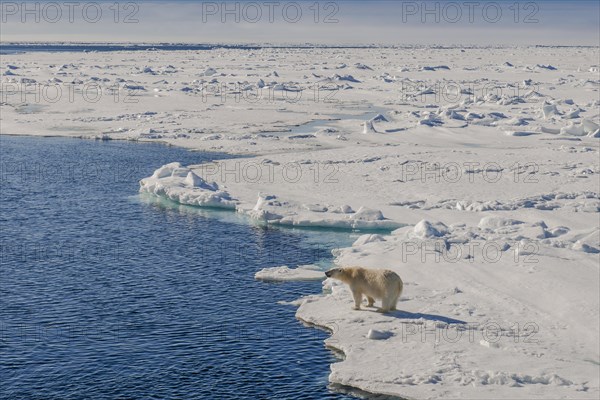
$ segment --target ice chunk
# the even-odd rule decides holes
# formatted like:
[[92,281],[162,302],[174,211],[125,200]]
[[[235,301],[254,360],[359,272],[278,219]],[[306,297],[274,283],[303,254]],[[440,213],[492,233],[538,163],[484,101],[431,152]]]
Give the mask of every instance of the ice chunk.
[[378,234],[364,234],[366,235],[362,235],[351,245],[354,246],[359,246],[367,244],[373,242],[378,242],[385,241],[384,237]]
[[486,341],[488,340],[481,339],[479,343],[480,343],[480,345],[485,347],[492,348],[498,348],[500,347],[498,343],[492,342]]
[[367,120],[369,121],[365,121],[363,125],[363,134],[376,133],[377,133],[373,125],[373,121],[371,120]]
[[355,63],[354,66],[355,68],[365,70],[372,70],[372,68],[367,65],[360,63]]
[[515,239],[542,239],[552,236],[541,226],[532,226],[530,227],[525,227],[520,229],[519,233]]
[[209,67],[204,72],[204,76],[211,76],[217,74],[217,73],[216,69]]
[[389,121],[385,116],[381,114],[377,114],[376,116],[371,119],[371,121],[376,122],[389,122]]
[[559,115],[559,112],[555,104],[547,104],[542,107],[542,112],[545,119],[547,119],[554,115]]
[[132,91],[146,91],[145,87],[141,85],[127,84],[126,84],[122,87],[125,89]]
[[444,65],[440,65],[438,66],[424,66],[420,69],[423,71],[436,71],[439,69],[446,70],[450,70],[450,68],[448,66]]
[[332,209],[331,208],[331,212],[336,213],[347,214],[351,214],[355,212],[350,205],[343,205]]
[[595,254],[600,253],[600,250],[588,244],[580,242],[576,242],[573,246],[573,250],[576,250],[581,251],[587,253]]
[[319,213],[328,211],[328,207],[322,205],[316,204],[304,204],[301,206],[307,210],[313,212],[319,212]]
[[170,163],[163,166],[155,170],[155,171],[152,176],[152,178],[162,178],[171,176],[174,170],[178,168],[181,168],[181,164],[178,162],[173,162],[175,163]]
[[565,135],[580,136],[585,136],[586,133],[583,125],[579,124],[573,124],[573,123],[569,125],[560,129],[561,134]]
[[335,128],[324,128],[317,130],[315,133],[316,136],[337,136],[339,132],[340,131]]
[[258,211],[263,209],[265,206],[272,205],[270,202],[271,200],[275,200],[277,196],[271,195],[264,195],[260,193],[258,193],[258,197],[257,202],[253,209],[254,211]]
[[189,171],[186,177],[184,182],[186,186],[200,188],[207,190],[216,191],[219,189],[217,184],[214,182],[211,184],[207,183],[204,179],[197,175],[193,171]]
[[599,129],[600,129],[600,125],[596,124],[594,121],[587,119],[583,119],[582,122],[583,127],[585,132],[589,134],[589,133],[593,133]]
[[360,207],[358,211],[351,217],[356,220],[371,221],[378,221],[383,220],[385,219],[381,211],[377,210],[369,209],[365,207]]
[[180,163],[174,162],[163,166],[157,169],[151,177],[140,180],[140,193],[147,193],[168,199],[181,204],[205,207],[214,207],[230,209],[235,209],[239,202],[231,197],[226,191],[219,190],[217,183],[209,184],[200,177],[187,168],[182,168]]
[[385,340],[393,336],[393,333],[389,331],[384,331],[380,330],[370,329],[367,334],[366,338],[373,340]]
[[536,135],[540,134],[540,132],[528,131],[505,131],[506,135],[516,137],[522,137]]
[[498,217],[488,216],[481,219],[478,225],[480,229],[491,229],[493,230],[501,227],[517,225],[524,222],[512,219]]
[[537,64],[536,67],[540,69],[555,70],[557,70],[557,68],[551,65]]
[[355,83],[360,83],[360,81],[355,78],[351,75],[343,75],[341,76],[337,74],[335,74],[332,78],[333,80],[342,81],[347,81]]
[[564,118],[567,119],[575,119],[580,117],[580,114],[581,110],[579,109],[572,109],[565,113]]
[[593,232],[581,238],[574,244],[573,249],[593,254],[600,253],[600,229],[595,229]]
[[264,268],[255,273],[255,279],[267,281],[295,281],[318,280],[322,280],[326,278],[325,273],[317,269],[318,267],[311,265],[302,265],[294,269],[287,266],[274,267],[270,268]]
[[340,207],[340,211],[345,214],[350,214],[354,213],[354,210],[349,205],[345,204],[341,206]]
[[172,170],[171,176],[176,177],[184,177],[184,178],[188,176],[188,172],[190,172],[191,171],[187,168],[184,167],[180,168],[176,168]]
[[550,236],[555,237],[557,237],[565,234],[569,232],[570,230],[568,227],[560,226],[553,228],[549,231]]
[[448,229],[446,225],[440,222],[431,222],[426,220],[422,220],[416,224],[413,230],[414,235],[419,238],[425,239],[426,238],[439,237],[443,236],[448,233]]

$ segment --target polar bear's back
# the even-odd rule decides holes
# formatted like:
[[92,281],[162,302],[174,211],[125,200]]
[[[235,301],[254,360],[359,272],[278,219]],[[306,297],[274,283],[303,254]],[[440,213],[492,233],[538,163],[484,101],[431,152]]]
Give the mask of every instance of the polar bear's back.
[[347,267],[345,269],[351,280],[353,285],[360,287],[364,293],[372,297],[381,298],[392,293],[400,293],[403,287],[403,283],[399,275],[390,270],[384,269],[367,269],[359,267]]

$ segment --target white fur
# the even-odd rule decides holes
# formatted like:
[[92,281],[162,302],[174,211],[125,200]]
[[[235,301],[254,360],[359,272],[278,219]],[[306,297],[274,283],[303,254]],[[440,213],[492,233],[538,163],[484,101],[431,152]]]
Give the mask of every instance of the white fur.
[[353,295],[354,301],[354,309],[359,311],[363,294],[367,296],[368,306],[373,306],[375,299],[382,299],[382,306],[376,311],[383,312],[387,312],[391,310],[396,310],[396,304],[402,292],[403,287],[403,283],[400,277],[394,271],[383,269],[367,269],[359,267],[344,267],[340,268],[334,268],[326,272],[326,276],[336,279],[348,284]]

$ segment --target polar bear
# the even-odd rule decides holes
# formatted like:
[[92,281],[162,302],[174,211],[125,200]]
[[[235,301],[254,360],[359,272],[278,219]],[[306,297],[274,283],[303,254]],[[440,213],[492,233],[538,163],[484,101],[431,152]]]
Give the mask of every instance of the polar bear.
[[396,304],[402,292],[403,287],[403,283],[399,275],[390,270],[382,269],[367,269],[359,267],[342,267],[331,269],[325,272],[325,275],[330,278],[336,279],[348,284],[353,295],[355,303],[353,309],[359,310],[362,300],[362,295],[366,294],[368,302],[367,307],[373,307],[375,299],[382,299],[382,306],[376,310],[379,312],[387,312],[391,310],[396,310]]

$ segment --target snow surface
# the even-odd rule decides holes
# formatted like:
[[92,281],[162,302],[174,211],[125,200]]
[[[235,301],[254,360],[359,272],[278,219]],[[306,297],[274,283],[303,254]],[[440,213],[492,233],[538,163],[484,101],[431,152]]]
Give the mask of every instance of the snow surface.
[[[153,176],[141,177],[140,190],[184,204],[226,208],[267,224],[354,230],[362,233],[350,248],[334,249],[336,264],[393,269],[406,283],[396,312],[353,311],[348,286],[326,278],[322,292],[296,301],[298,319],[332,330],[326,344],[345,353],[344,359],[331,365],[330,382],[407,398],[482,399],[598,398],[600,394],[599,305],[600,281],[599,48],[557,47],[455,48],[403,47],[358,49],[224,49],[177,52],[56,53],[2,55],[3,90],[0,118],[4,134],[62,135],[107,140],[158,141],[200,151],[226,152],[245,156],[202,165],[159,164]],[[99,84],[105,91],[99,101],[37,101],[31,92],[37,84],[71,88],[77,100],[86,85]],[[256,278],[295,279],[319,272],[294,266],[260,270]],[[18,89],[26,86],[30,95],[24,102]],[[335,73],[343,63],[344,74]]]

